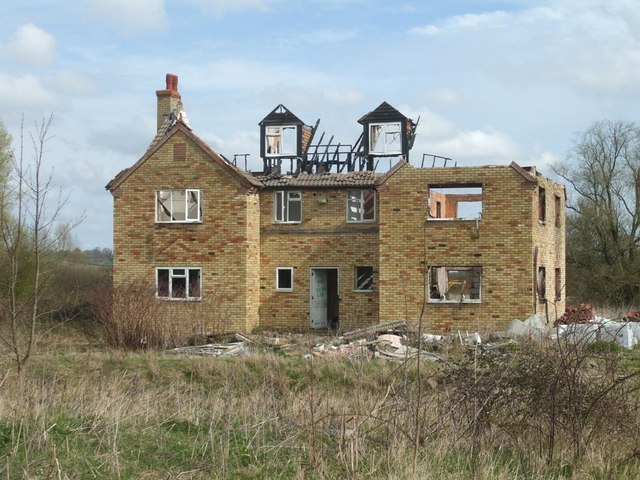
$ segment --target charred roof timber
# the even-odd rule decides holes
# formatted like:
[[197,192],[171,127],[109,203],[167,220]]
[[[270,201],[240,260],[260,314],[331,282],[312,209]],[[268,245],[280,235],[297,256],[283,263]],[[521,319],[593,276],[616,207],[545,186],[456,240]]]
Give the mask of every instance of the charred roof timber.
[[363,126],[363,132],[355,144],[334,143],[334,136],[327,137],[323,131],[315,145],[313,142],[320,120],[318,119],[313,127],[306,124],[281,103],[259,123],[261,129],[261,156],[263,160],[263,174],[268,175],[282,174],[283,161],[289,163],[288,174],[365,171],[375,171],[378,157],[397,157],[408,160],[408,153],[413,145],[417,124],[384,101],[381,105],[358,120]]

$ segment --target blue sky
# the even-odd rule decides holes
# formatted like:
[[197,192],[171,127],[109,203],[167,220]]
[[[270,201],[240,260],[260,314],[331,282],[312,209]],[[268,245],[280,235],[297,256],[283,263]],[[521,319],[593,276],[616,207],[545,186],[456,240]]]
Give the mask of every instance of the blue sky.
[[281,102],[309,125],[321,118],[320,129],[343,143],[355,143],[361,129],[356,120],[385,100],[413,119],[421,118],[411,159],[418,163],[424,152],[451,157],[461,165],[518,163],[537,166],[544,174],[551,175],[550,164],[564,159],[576,134],[601,119],[637,121],[640,104],[640,4],[637,0],[461,1],[345,0],[23,0],[4,7],[0,22],[0,117],[16,139],[23,113],[27,128],[53,112],[55,116],[47,157],[58,185],[71,194],[63,213],[65,220],[87,216],[73,234],[79,248],[112,246],[112,198],[103,187],[117,172],[138,160],[155,134],[155,91],[164,88],[165,73],[177,73],[184,105],[194,132],[227,158],[236,153],[251,153],[251,168],[259,167],[258,122]]

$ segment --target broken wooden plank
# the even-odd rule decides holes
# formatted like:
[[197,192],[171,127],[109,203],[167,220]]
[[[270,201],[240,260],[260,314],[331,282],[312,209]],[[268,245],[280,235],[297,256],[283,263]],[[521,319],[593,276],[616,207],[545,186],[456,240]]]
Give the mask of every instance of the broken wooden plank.
[[401,328],[406,328],[406,321],[402,320],[401,321],[389,322],[376,324],[371,326],[349,332],[343,334],[342,338],[349,340],[366,337],[370,335],[374,335],[381,332],[385,332],[396,329]]

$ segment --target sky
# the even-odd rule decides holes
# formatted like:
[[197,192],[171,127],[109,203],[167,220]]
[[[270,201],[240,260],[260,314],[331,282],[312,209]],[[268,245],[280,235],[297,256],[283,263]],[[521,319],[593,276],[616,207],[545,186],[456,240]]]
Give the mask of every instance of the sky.
[[357,120],[385,100],[411,119],[420,120],[410,161],[419,166],[423,153],[451,157],[459,166],[511,163],[536,166],[544,175],[552,176],[551,164],[564,160],[578,133],[602,119],[638,122],[640,108],[640,2],[636,0],[454,0],[19,0],[4,6],[0,22],[0,117],[15,140],[19,138],[22,117],[26,133],[33,133],[35,124],[54,113],[46,156],[56,184],[68,198],[60,220],[72,222],[84,218],[72,235],[78,248],[112,247],[112,196],[103,186],[121,170],[138,161],[153,138],[156,127],[156,90],[164,89],[166,73],[178,74],[180,93],[193,131],[216,151],[231,159],[235,153],[250,153],[249,169],[260,169],[258,123],[281,102],[310,126],[320,117],[319,129],[344,144],[354,144],[361,130]]

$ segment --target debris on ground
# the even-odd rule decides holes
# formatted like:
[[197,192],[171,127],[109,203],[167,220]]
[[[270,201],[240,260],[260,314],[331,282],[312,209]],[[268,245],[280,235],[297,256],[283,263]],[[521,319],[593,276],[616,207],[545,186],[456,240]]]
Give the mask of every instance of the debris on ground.
[[530,317],[523,321],[518,319],[513,319],[501,334],[508,338],[516,338],[520,337],[533,338],[541,338],[547,335],[548,329],[537,314],[530,315]]
[[229,356],[234,356],[245,355],[249,353],[249,350],[245,342],[231,342],[233,343],[219,344],[208,344],[192,346],[179,347],[166,350],[166,353],[187,356],[220,356],[224,355]]

